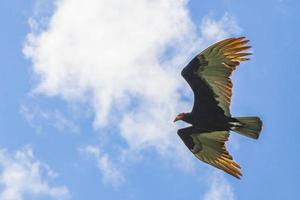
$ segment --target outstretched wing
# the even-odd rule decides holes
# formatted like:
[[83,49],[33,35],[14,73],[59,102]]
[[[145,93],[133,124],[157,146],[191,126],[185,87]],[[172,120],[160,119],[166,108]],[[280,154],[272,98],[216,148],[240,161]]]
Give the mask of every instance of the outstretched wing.
[[230,38],[219,42],[207,48],[198,55],[182,70],[181,74],[190,85],[194,93],[194,104],[192,112],[196,114],[202,114],[216,112],[221,112],[227,116],[231,116],[229,108],[232,94],[232,83],[230,77],[232,73],[240,63],[240,62],[248,60],[247,56],[252,54],[250,53],[244,52],[251,47],[245,45],[249,42],[243,37],[238,38]]
[[[229,133],[230,132],[226,131],[204,132],[200,131],[194,134],[195,130],[192,126],[184,129],[179,129],[178,134],[186,145],[197,158],[204,162],[222,170],[235,177],[239,179],[242,175],[240,170],[240,166],[234,161],[232,157],[226,149],[225,144],[229,137]],[[190,132],[190,134],[187,133]]]

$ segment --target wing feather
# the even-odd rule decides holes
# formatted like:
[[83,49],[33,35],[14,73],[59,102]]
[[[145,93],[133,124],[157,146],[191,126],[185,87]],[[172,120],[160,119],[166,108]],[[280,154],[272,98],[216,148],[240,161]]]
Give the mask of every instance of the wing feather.
[[246,51],[252,47],[246,45],[250,40],[246,40],[243,36],[238,38],[229,38],[214,44],[209,47],[196,56],[181,72],[182,75],[191,87],[194,93],[194,105],[192,111],[195,115],[201,116],[205,115],[214,113],[214,115],[223,114],[230,117],[231,116],[229,107],[231,102],[232,92],[232,82],[230,78],[232,73],[240,63],[250,59],[246,57],[252,54]]
[[195,133],[190,136],[193,138],[194,146],[201,146],[201,149],[197,148],[194,152],[192,148],[191,150],[197,158],[203,161],[204,162],[224,171],[233,176],[239,179],[242,174],[240,170],[240,166],[234,161],[232,157],[226,149],[225,144],[225,143],[228,139],[229,135],[228,131],[214,131],[216,132],[199,133]]
[[230,106],[232,94],[232,83],[230,77],[232,73],[240,63],[240,62],[248,60],[250,59],[246,57],[252,54],[245,51],[251,48],[251,46],[245,46],[250,40],[245,40],[244,36],[239,38],[232,38],[226,39],[215,44],[209,47],[200,53],[197,57],[200,61],[200,63],[206,63],[206,65],[200,65],[197,71],[197,75],[202,79],[210,86],[212,90],[215,95],[215,97],[218,102],[218,106],[224,110],[224,115],[231,116],[229,108]]

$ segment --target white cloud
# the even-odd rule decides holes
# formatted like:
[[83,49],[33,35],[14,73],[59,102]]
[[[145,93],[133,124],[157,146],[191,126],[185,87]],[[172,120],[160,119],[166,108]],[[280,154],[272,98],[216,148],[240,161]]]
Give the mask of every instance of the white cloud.
[[63,186],[56,187],[50,186],[47,180],[51,180],[57,176],[47,165],[35,159],[31,147],[27,147],[23,149],[18,151],[14,154],[9,154],[5,149],[0,149],[0,186],[1,184],[0,199],[3,200],[20,200],[24,199],[24,195],[35,195],[48,196],[54,199],[68,199],[70,194],[67,188]]
[[29,34],[24,49],[24,54],[33,62],[33,71],[39,81],[34,89],[34,93],[62,97],[68,102],[88,102],[95,111],[94,128],[105,132],[105,128],[113,127],[126,142],[130,151],[138,152],[147,149],[153,149],[161,155],[176,161],[177,165],[186,169],[191,169],[193,165],[192,158],[177,136],[177,127],[171,122],[178,112],[191,110],[192,103],[182,100],[182,96],[188,94],[192,99],[191,91],[180,75],[181,70],[190,58],[207,44],[239,31],[234,19],[226,14],[219,21],[207,16],[203,21],[200,27],[200,36],[191,20],[187,6],[187,0],[155,0],[151,1],[145,0],[134,1],[124,0],[91,0],[87,3],[82,0],[59,0],[52,16],[46,29],[36,30],[38,26],[34,25],[34,30]]
[[205,200],[234,200],[234,194],[232,186],[225,180],[224,175],[220,174],[222,173],[218,171],[218,172],[214,170],[214,172],[210,173],[209,177],[210,187],[209,189],[206,193],[203,198]]
[[56,129],[61,132],[68,132],[78,134],[80,133],[80,127],[74,122],[70,119],[69,119],[62,113],[58,110],[44,110],[39,107],[40,106],[35,106],[21,105],[20,112],[30,125],[35,129],[37,133],[41,133],[45,131],[47,127],[52,127]]
[[109,155],[104,153],[100,151],[99,147],[93,146],[89,145],[91,146],[87,146],[84,148],[79,149],[80,152],[89,155],[87,156],[92,156],[96,161],[97,162],[97,166],[103,175],[103,182],[107,184],[111,184],[113,187],[117,187],[122,183],[126,180],[125,179],[122,174],[120,170],[120,169],[117,168],[111,160]]
[[223,17],[219,20],[216,20],[208,16],[203,19],[200,27],[202,38],[203,36],[204,41],[211,43],[217,41],[215,40],[220,40],[230,36],[232,33],[236,34],[240,34],[241,30],[233,16],[227,13],[225,13]]

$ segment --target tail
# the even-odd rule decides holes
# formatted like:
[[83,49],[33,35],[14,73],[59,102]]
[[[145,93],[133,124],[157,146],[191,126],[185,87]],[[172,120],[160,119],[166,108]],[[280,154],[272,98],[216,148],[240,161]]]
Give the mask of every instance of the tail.
[[235,119],[238,121],[236,122],[230,122],[231,126],[232,124],[231,130],[232,130],[240,134],[254,139],[258,139],[259,136],[262,128],[262,122],[259,117],[237,117],[233,119]]

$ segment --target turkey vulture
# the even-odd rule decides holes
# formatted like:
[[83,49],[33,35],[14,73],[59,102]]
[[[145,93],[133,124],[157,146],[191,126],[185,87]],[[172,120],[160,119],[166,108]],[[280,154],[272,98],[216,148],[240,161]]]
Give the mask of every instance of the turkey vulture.
[[249,41],[243,37],[226,39],[214,44],[203,51],[190,61],[190,63],[182,70],[181,74],[190,86],[194,94],[194,104],[191,112],[178,114],[174,121],[181,120],[192,125],[185,128],[179,129],[177,133],[189,150],[200,160],[224,171],[237,178],[241,176],[240,166],[236,163],[226,149],[225,144],[229,136],[229,131],[234,131],[240,134],[254,139],[258,139],[262,126],[262,122],[259,117],[231,117],[230,108],[229,109],[232,93],[232,83],[230,77],[232,73],[241,62],[248,60],[247,56],[252,54],[245,51],[251,48],[246,46]]

